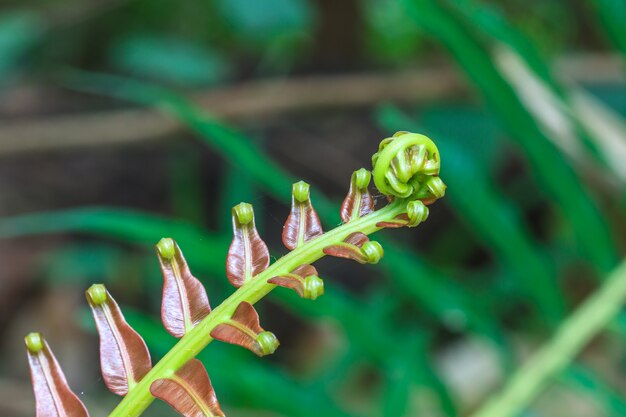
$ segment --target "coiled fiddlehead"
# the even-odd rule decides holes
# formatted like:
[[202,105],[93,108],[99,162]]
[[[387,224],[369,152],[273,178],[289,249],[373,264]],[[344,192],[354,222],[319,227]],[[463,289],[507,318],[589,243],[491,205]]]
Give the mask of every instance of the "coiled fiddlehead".
[[378,152],[372,156],[374,182],[379,191],[386,196],[393,198],[401,198],[411,200],[421,200],[427,205],[444,196],[446,186],[439,177],[440,165],[440,154],[434,142],[424,135],[406,132],[398,132],[391,137],[384,139],[380,144]]

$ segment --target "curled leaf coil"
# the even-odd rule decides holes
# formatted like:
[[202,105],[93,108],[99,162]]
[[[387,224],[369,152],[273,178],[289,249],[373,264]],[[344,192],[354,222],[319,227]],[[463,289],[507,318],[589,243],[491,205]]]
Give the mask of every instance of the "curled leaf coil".
[[[440,168],[440,156],[437,148],[433,141],[424,135],[406,132],[397,132],[393,137],[383,140],[379,146],[379,150],[372,158],[374,183],[381,193],[391,197],[406,198],[413,196],[420,198],[437,197],[429,195],[430,188],[423,188],[431,177],[438,177]],[[438,196],[443,196],[444,187],[439,186],[436,191]]]

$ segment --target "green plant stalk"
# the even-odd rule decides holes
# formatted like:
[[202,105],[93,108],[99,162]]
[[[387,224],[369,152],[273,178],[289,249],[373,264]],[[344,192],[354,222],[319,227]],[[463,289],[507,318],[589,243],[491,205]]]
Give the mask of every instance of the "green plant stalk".
[[572,362],[583,347],[613,319],[618,315],[626,301],[626,261],[623,261],[611,274],[603,286],[595,293],[562,324],[553,339],[531,358],[510,380],[501,393],[486,403],[473,417],[514,417],[521,413],[541,391],[550,379]]
[[202,321],[182,338],[123,399],[108,417],[135,417],[140,415],[154,400],[150,392],[150,386],[155,380],[172,376],[183,365],[198,354],[213,340],[210,336],[211,331],[218,325],[230,319],[236,308],[241,302],[256,303],[277,286],[266,282],[272,277],[288,273],[299,266],[305,264],[310,264],[324,256],[323,249],[327,246],[341,242],[351,233],[360,232],[368,235],[381,229],[375,225],[382,221],[387,221],[404,212],[408,201],[404,199],[398,199],[387,206],[375,212],[342,225],[312,240],[288,253],[250,281],[244,284],[218,306]]

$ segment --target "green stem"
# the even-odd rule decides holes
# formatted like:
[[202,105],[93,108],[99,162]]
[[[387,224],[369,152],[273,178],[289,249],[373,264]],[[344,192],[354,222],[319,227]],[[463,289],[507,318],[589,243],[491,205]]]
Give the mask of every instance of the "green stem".
[[155,380],[172,376],[182,366],[197,355],[213,340],[210,336],[211,331],[218,325],[230,319],[237,306],[244,301],[254,304],[277,286],[266,282],[272,277],[289,273],[299,266],[305,264],[310,264],[324,256],[323,249],[327,246],[342,242],[350,233],[359,232],[369,235],[381,229],[375,225],[383,221],[388,221],[406,211],[406,200],[399,199],[384,208],[365,216],[342,225],[318,237],[295,249],[275,262],[264,271],[238,289],[196,326],[183,337],[122,400],[108,417],[135,417],[141,415],[154,399],[150,392],[150,386]]
[[562,324],[553,339],[531,358],[510,380],[502,392],[484,405],[473,417],[515,417],[523,411],[541,391],[551,378],[564,369],[568,364],[572,362],[581,349],[617,315],[626,301],[626,260],[611,273],[608,279],[599,290],[595,293]]

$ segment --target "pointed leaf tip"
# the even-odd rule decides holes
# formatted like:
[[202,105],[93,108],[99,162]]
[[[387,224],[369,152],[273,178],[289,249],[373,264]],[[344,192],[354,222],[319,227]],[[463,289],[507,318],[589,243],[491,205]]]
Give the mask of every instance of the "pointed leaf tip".
[[304,181],[300,181],[293,184],[293,198],[299,203],[305,203],[310,197],[310,185]]
[[160,265],[164,280],[161,314],[162,321],[167,331],[175,337],[182,337],[198,323],[209,314],[211,310],[206,290],[199,280],[192,275],[181,250],[173,239],[165,238],[160,241],[156,247]]
[[374,211],[375,210],[374,201],[368,189],[371,178],[371,172],[363,168],[362,168],[353,173],[351,179],[349,191],[342,203],[340,213],[342,221],[346,222],[361,217]]
[[235,287],[239,287],[267,268],[270,260],[268,247],[259,235],[254,222],[254,215],[251,204],[246,203],[241,203],[232,209],[233,239],[229,248],[226,264],[226,271],[228,279]]
[[95,305],[100,305],[107,301],[107,290],[103,284],[93,284],[87,291],[87,296],[89,302]]
[[29,352],[33,354],[38,354],[43,348],[43,340],[40,333],[33,332],[28,334],[25,338],[25,343]]
[[279,346],[279,342],[275,335],[271,332],[267,331],[263,331],[257,336],[255,340],[260,349],[261,354],[256,353],[260,356],[263,356],[273,354]]
[[304,283],[303,298],[315,300],[320,296],[324,294],[324,282],[321,278],[316,275],[310,275],[305,278]]
[[320,235],[323,233],[321,222],[318,215],[311,204],[309,186],[306,182],[301,181],[293,184],[291,210],[283,228],[282,240],[284,245],[291,250]]
[[367,188],[368,187],[371,180],[371,172],[364,168],[361,168],[353,173],[354,181],[355,185],[357,188],[362,190]]
[[88,302],[91,308],[99,335],[100,343],[100,360],[103,377],[106,385],[109,390],[118,395],[124,396],[136,383],[140,381],[151,368],[151,362],[149,352],[141,336],[131,328],[125,320],[120,308],[110,294],[102,284],[95,284],[86,292]]
[[30,333],[25,338],[32,382],[36,403],[36,417],[88,417],[89,415],[84,405],[68,386],[65,376],[47,343],[39,333]]
[[253,208],[251,204],[243,202],[234,207],[234,213],[239,224],[246,225],[253,221],[254,217]]
[[369,241],[362,244],[361,251],[369,264],[375,264],[379,262],[382,258],[384,254],[384,251],[381,244],[376,241]]
[[259,356],[263,356],[273,353],[279,345],[279,342],[273,333],[265,331],[260,325],[258,313],[250,303],[244,301],[240,303],[230,319],[212,329],[211,335],[214,339],[233,344],[239,345],[248,349]]
[[166,402],[184,417],[223,417],[225,416],[219,405],[209,377],[203,364],[198,359],[192,359],[181,368],[171,377],[163,379],[158,379],[151,384],[150,391],[153,396]]
[[162,238],[156,245],[157,252],[160,257],[167,260],[171,260],[175,255],[176,247],[175,249],[176,243],[172,238]]

